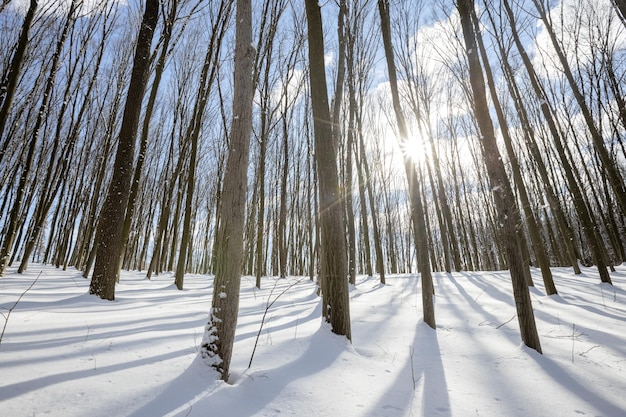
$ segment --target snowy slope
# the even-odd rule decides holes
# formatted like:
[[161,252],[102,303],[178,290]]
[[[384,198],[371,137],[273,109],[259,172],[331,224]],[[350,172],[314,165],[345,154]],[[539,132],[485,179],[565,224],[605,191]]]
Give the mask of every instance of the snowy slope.
[[[188,274],[183,292],[174,288],[172,275],[161,275],[148,282],[140,272],[124,272],[113,303],[88,295],[88,282],[75,270],[63,271],[47,266],[33,265],[26,275],[18,275],[13,268],[0,281],[0,306],[5,317],[20,295],[37,279],[11,312],[0,348],[0,416],[110,417],[115,416],[151,417],[158,416],[377,416],[626,416],[626,265],[619,266],[612,276],[615,286],[601,284],[593,269],[584,269],[583,276],[574,276],[568,269],[553,269],[559,296],[545,297],[539,272],[532,271],[537,286],[531,290],[544,356],[521,345],[508,272],[435,274],[437,331],[433,331],[421,321],[419,277],[410,275],[390,276],[385,287],[372,278],[361,277],[351,292],[352,346],[321,324],[319,299],[315,294],[315,285],[306,278],[264,279],[262,291],[254,288],[253,278],[243,277],[239,324],[229,385],[217,380],[216,374],[196,359],[211,298],[211,277]],[[277,299],[266,318],[251,368],[247,369],[265,306],[289,286],[293,286]]]

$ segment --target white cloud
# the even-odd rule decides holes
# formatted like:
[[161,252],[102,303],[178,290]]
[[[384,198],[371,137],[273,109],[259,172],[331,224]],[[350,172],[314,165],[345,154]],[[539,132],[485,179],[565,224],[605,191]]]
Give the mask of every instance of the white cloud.
[[331,52],[324,54],[324,62],[326,67],[333,65],[335,60],[334,56],[335,55]]
[[[563,0],[548,12],[555,32],[570,64],[574,68],[578,65],[583,66],[588,64],[598,57],[598,53],[594,50],[601,41],[600,37],[608,40],[608,44],[618,49],[626,49],[626,31],[617,16],[610,0]],[[543,22],[539,19],[537,23],[538,32],[533,46],[536,52],[533,63],[536,69],[542,69],[544,76],[552,77],[561,73],[561,65],[548,33]]]

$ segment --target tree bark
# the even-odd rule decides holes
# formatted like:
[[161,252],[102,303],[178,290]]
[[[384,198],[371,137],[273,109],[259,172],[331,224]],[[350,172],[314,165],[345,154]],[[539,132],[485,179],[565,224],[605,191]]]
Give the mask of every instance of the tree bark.
[[[542,20],[556,52],[567,80],[589,130],[591,141],[602,163],[603,170],[607,176],[616,199],[623,215],[626,215],[626,186],[618,165],[617,161],[611,156],[604,143],[604,139],[594,120],[590,110],[585,101],[585,98],[574,78],[572,71],[563,51],[557,39],[549,17],[544,6],[540,4],[538,0],[533,0]],[[622,12],[622,1],[616,2]]]
[[90,293],[107,300],[114,300],[115,287],[121,255],[123,224],[128,203],[133,172],[134,153],[143,97],[148,78],[150,63],[149,59],[152,40],[157,22],[160,4],[160,0],[147,0],[144,13],[139,31],[132,71],[119,137],[118,147],[115,160],[113,174],[99,223],[96,238],[97,249],[95,266],[90,286]]
[[324,63],[324,42],[320,6],[316,0],[305,0],[308,28],[310,89],[314,126],[315,156],[318,179],[320,207],[319,219],[320,229],[320,271],[322,294],[322,315],[331,326],[334,333],[345,336],[351,341],[351,332],[347,272],[347,257],[344,233],[344,223],[337,171],[336,143],[333,137],[328,101],[327,87]]
[[[38,6],[38,0],[30,0],[30,5],[23,22],[16,49],[10,64],[7,76],[0,86],[0,101],[2,105],[0,108],[0,139],[1,141],[13,102],[14,96],[20,76],[21,69],[28,46],[30,29]],[[2,146],[0,153],[0,164],[3,160],[5,155],[6,147],[11,139],[8,136]],[[4,271],[0,264],[0,277]]]
[[[71,5],[59,39],[56,44],[49,73],[47,78],[42,100],[36,117],[35,124],[28,140],[28,150],[19,181],[15,199],[9,216],[9,220],[6,232],[0,248],[0,277],[4,274],[15,239],[19,224],[26,191],[27,181],[30,175],[33,162],[35,158],[35,150],[39,141],[40,135],[48,113],[48,108],[53,91],[60,62],[61,54],[69,31],[74,21],[74,14],[77,4],[74,0]],[[9,111],[12,99],[12,90],[16,89],[10,74],[6,97],[0,116],[0,138],[6,118],[5,111]],[[33,12],[37,2],[32,2],[28,13]],[[21,46],[21,38],[16,55],[26,52],[19,50]],[[23,31],[27,32],[28,28],[23,27]]]
[[514,41],[519,52],[530,79],[531,85],[540,104],[541,111],[545,118],[564,172],[568,184],[573,198],[574,206],[582,224],[583,231],[591,251],[594,264],[596,265],[602,282],[611,283],[611,279],[604,261],[601,248],[595,232],[596,229],[595,222],[586,204],[581,190],[574,176],[572,168],[564,149],[559,129],[553,116],[553,111],[549,106],[546,95],[539,83],[537,75],[531,62],[520,39],[516,29],[514,16],[507,0],[503,0],[503,4],[510,22]]
[[254,93],[252,72],[254,63],[255,51],[252,45],[252,8],[250,0],[238,0],[236,8],[236,31],[233,106],[229,147],[221,199],[220,219],[216,242],[215,276],[211,309],[202,344],[201,354],[207,363],[218,371],[224,381],[228,380],[238,314],[240,282],[243,257],[243,229],[245,221],[244,217],[247,193],[247,174],[249,158],[250,137],[252,130],[252,101]]
[[474,111],[482,138],[481,143],[481,150],[487,170],[500,224],[499,235],[504,244],[511,277],[519,324],[523,343],[541,353],[541,346],[536,327],[530,294],[523,270],[529,266],[524,264],[517,234],[517,220],[519,216],[510,184],[497,145],[493,125],[490,117],[484,81],[471,16],[474,11],[474,0],[457,0],[457,7],[461,21],[469,69]]
[[[557,290],[553,280],[549,262],[534,214],[531,208],[527,190],[522,175],[520,165],[512,144],[512,140],[502,106],[496,91],[496,86],[480,31],[480,24],[473,10],[472,11],[472,19],[476,36],[477,43],[479,47],[492,102],[495,110],[509,160],[515,184],[517,188],[518,192],[532,244],[533,249],[540,267],[547,295],[552,295],[557,294]],[[520,226],[519,235],[523,237],[523,231]],[[533,281],[528,273],[527,280]],[[517,220],[521,222],[521,218]]]

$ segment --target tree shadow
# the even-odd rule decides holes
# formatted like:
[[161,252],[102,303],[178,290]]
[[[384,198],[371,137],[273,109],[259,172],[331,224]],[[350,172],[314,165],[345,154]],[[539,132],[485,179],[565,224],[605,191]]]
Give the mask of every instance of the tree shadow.
[[[584,386],[556,362],[549,358],[532,351],[528,349],[530,357],[539,365],[546,375],[552,378],[555,384],[561,386],[566,390],[571,392],[573,396],[583,401],[593,407],[604,416],[624,416],[624,409],[619,406],[614,404],[608,396],[603,396],[600,392],[595,392]],[[582,412],[575,410],[576,413],[583,414]]]
[[421,321],[417,324],[412,346],[408,347],[406,360],[402,369],[395,380],[381,396],[377,405],[364,415],[373,417],[402,415],[406,415],[409,410],[417,406],[416,401],[421,401],[421,407],[422,415],[426,417],[437,416],[452,416],[451,408],[446,379],[439,345],[437,332]]
[[[198,371],[198,368],[209,368],[197,357],[185,372],[165,386],[161,395],[132,413],[128,417],[162,416],[166,417],[183,416],[205,416],[208,409],[213,416],[243,417],[252,415],[269,406],[286,387],[299,379],[306,378],[324,370],[337,360],[340,355],[348,350],[349,343],[345,338],[330,334],[329,326],[322,326],[309,339],[309,344],[299,357],[281,366],[241,375],[232,386],[218,380],[219,376],[212,371]],[[257,379],[265,379],[267,383],[258,383]]]

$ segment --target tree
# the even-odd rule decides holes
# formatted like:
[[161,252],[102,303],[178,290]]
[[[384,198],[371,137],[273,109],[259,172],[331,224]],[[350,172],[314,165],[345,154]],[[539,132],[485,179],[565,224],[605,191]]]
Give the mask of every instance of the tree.
[[[78,3],[74,0],[72,2],[59,39],[56,44],[55,51],[52,58],[52,64],[46,82],[42,100],[36,118],[35,125],[27,140],[28,148],[26,159],[20,177],[16,196],[10,214],[7,230],[0,249],[0,276],[3,275],[8,264],[9,255],[16,236],[27,186],[27,181],[30,175],[35,153],[43,128],[61,59],[61,54],[68,34],[75,20],[74,14]],[[16,76],[19,71],[19,63],[15,74],[9,75],[9,83],[6,99],[7,105],[3,104],[0,126],[3,127],[6,120],[5,109],[8,113],[11,103],[14,86],[11,77]],[[31,2],[29,13],[36,7],[36,2]],[[25,52],[20,50],[21,46],[21,38],[16,55]],[[23,26],[22,31],[28,33],[28,28]],[[3,131],[0,130],[0,137]]]
[[[557,294],[557,290],[553,280],[549,262],[534,214],[531,209],[528,193],[523,178],[519,161],[512,145],[512,140],[507,120],[504,114],[504,111],[496,91],[496,87],[488,56],[482,37],[480,30],[480,24],[476,15],[471,9],[477,44],[479,48],[485,74],[491,97],[503,138],[510,163],[514,181],[524,211],[524,215],[535,254],[541,270],[546,292],[549,295]],[[521,226],[518,232],[520,239],[520,244],[524,244],[524,236]],[[526,279],[533,281],[529,274]]]
[[192,235],[192,205],[196,183],[195,177],[198,154],[198,149],[203,117],[212,86],[216,78],[223,38],[225,33],[232,9],[230,1],[221,0],[212,30],[200,77],[200,84],[193,110],[191,119],[185,133],[185,141],[191,144],[187,181],[185,193],[184,220],[178,260],[175,276],[175,284],[180,291],[183,287],[184,275],[187,265],[187,256],[191,245]]
[[470,74],[470,82],[472,94],[474,113],[482,138],[480,147],[489,178],[500,225],[499,231],[499,237],[504,244],[510,271],[518,319],[523,343],[541,353],[540,342],[536,327],[529,290],[525,278],[524,269],[529,267],[524,262],[518,238],[517,228],[519,224],[519,214],[511,187],[497,146],[493,124],[490,116],[482,70],[471,17],[474,12],[474,0],[457,0],[457,7],[460,17]]
[[[499,58],[504,73],[504,77],[518,117],[522,128],[522,133],[526,147],[530,152],[535,171],[538,172],[544,191],[544,193],[557,224],[558,230],[562,238],[562,243],[565,247],[567,256],[575,274],[580,274],[581,272],[578,262],[578,256],[576,252],[572,230],[568,223],[564,212],[554,190],[546,165],[543,160],[541,151],[538,146],[535,137],[534,129],[531,127],[530,118],[522,99],[522,94],[519,89],[507,52],[508,48],[504,45],[504,33],[500,32],[495,38],[500,54]],[[488,7],[486,11],[493,27],[496,27],[493,15]],[[515,35],[516,31],[514,26],[511,29]],[[559,246],[557,255],[562,252]]]
[[[419,180],[415,163],[408,154],[403,155],[405,171],[407,178],[414,238],[417,249],[418,263],[421,276],[423,313],[424,321],[432,328],[436,328],[433,297],[434,293],[431,268],[429,257],[429,247],[425,216]],[[400,103],[397,82],[396,70],[391,39],[389,4],[389,0],[379,0],[378,5],[381,21],[381,28],[394,110],[399,134],[400,148],[405,150],[408,140],[408,132]]]
[[[28,47],[30,30],[38,7],[38,0],[31,0],[28,10],[24,19],[17,44],[6,76],[2,81],[0,85],[0,100],[1,104],[0,111],[0,141],[1,141],[12,105],[14,96],[20,76],[22,66]],[[0,163],[4,159],[6,148],[9,142],[9,138],[6,138],[0,150]],[[2,275],[5,265],[0,265],[0,276]],[[8,3],[4,2],[2,9]]]
[[316,0],[305,0],[308,29],[310,89],[314,131],[316,170],[318,174],[320,240],[320,274],[322,294],[322,315],[331,326],[334,333],[345,336],[351,341],[351,332],[347,272],[347,256],[344,232],[344,223],[337,171],[337,157],[336,152],[337,144],[333,137],[329,106],[324,61],[324,42],[320,6]]
[[[78,59],[71,63],[72,67],[63,96],[63,100],[58,115],[53,141],[53,147],[49,157],[49,161],[39,200],[35,207],[29,233],[22,256],[22,260],[17,273],[23,273],[27,268],[29,260],[42,233],[47,216],[60,191],[69,179],[67,174],[81,131],[86,124],[84,117],[93,100],[92,93],[96,84],[104,54],[105,42],[101,42],[96,55],[93,73],[87,82],[87,86],[83,100],[77,115],[70,125],[70,132],[64,146],[62,145],[63,125],[62,121],[68,119],[67,115],[71,102],[71,96],[76,93],[75,85],[71,82],[77,72],[80,79],[84,76],[84,71],[77,71],[82,60]],[[104,21],[93,19],[87,29],[87,33],[90,37],[95,34],[97,28],[102,28],[102,40],[106,39],[110,30],[110,26],[107,21],[112,13],[109,9],[104,15]],[[71,51],[74,40],[70,37],[69,47]]]
[[510,22],[513,38],[528,75],[533,90],[540,104],[541,111],[544,116],[565,175],[566,180],[573,198],[574,207],[579,217],[585,237],[590,248],[593,262],[597,267],[602,282],[612,283],[602,252],[602,243],[598,236],[594,219],[588,207],[580,186],[575,177],[573,168],[567,157],[562,138],[554,116],[554,111],[551,107],[534,68],[517,32],[515,20],[512,9],[510,7],[508,0],[503,0],[503,4]]
[[251,0],[238,0],[236,7],[236,30],[233,111],[228,155],[221,198],[220,219],[216,242],[215,276],[211,309],[202,344],[201,354],[208,364],[216,369],[224,381],[228,380],[238,314],[240,281],[243,256],[243,232],[247,187],[247,176],[250,140],[252,129],[252,102],[254,91],[252,75],[255,51],[252,45]]
[[113,174],[99,222],[96,237],[97,252],[95,265],[90,287],[90,293],[98,296],[103,299],[114,300],[115,287],[122,250],[123,226],[130,193],[133,174],[134,153],[141,110],[141,106],[149,74],[151,45],[157,22],[160,5],[160,0],[146,0],[145,9],[138,35],[129,87],[120,131],[117,151],[113,170]]
[[612,2],[621,20],[624,24],[626,27],[626,0],[612,0]]
[[546,30],[551,40],[552,45],[557,55],[563,71],[567,79],[572,92],[588,127],[591,141],[598,156],[601,162],[603,170],[614,193],[616,201],[621,209],[622,215],[626,215],[626,185],[622,176],[618,162],[615,160],[607,149],[602,134],[593,117],[589,107],[586,103],[585,98],[575,79],[562,47],[557,38],[554,30],[549,12],[544,4],[537,0],[533,0],[543,22]]

